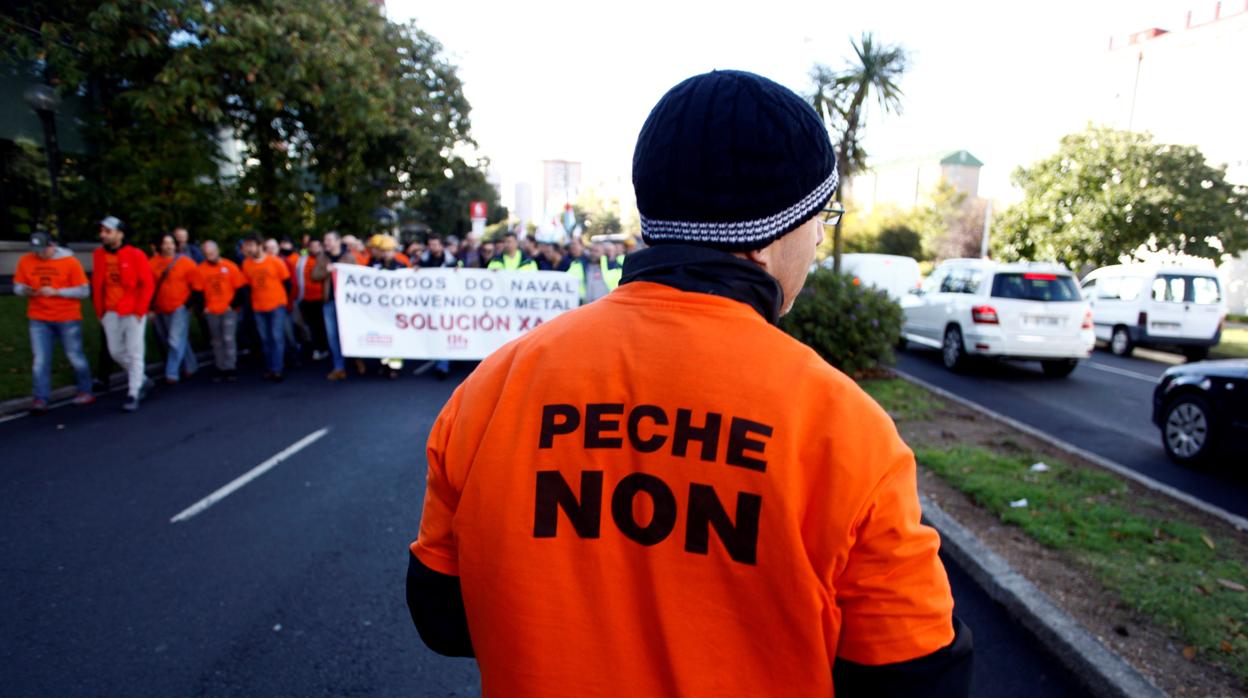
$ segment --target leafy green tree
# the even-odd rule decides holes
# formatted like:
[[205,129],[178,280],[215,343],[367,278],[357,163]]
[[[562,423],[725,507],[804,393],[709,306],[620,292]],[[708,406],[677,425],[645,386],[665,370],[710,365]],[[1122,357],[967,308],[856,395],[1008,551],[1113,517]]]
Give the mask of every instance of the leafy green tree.
[[880,232],[876,249],[879,253],[911,257],[917,259],[923,258],[922,238],[918,232],[903,224],[896,224],[885,228]]
[[[390,23],[370,0],[95,0],[36,0],[24,4],[0,30],[0,46],[11,60],[36,64],[63,96],[84,95],[90,153],[81,160],[81,181],[66,189],[86,222],[109,210],[139,229],[157,231],[181,223],[202,231],[236,232],[252,229],[275,236],[331,227],[361,231],[373,226],[373,213],[379,206],[415,208],[434,221],[454,210],[446,225],[454,231],[467,225],[466,202],[460,211],[458,199],[498,199],[485,182],[483,164],[469,166],[457,153],[472,146],[468,105],[454,67],[442,57],[439,43],[413,25]],[[222,144],[236,141],[243,147],[242,161],[223,169]],[[447,186],[463,188],[452,196]]]
[[1051,157],[1013,172],[1012,181],[1023,190],[1023,199],[996,218],[991,238],[995,256],[1005,260],[1058,260],[1075,269],[1116,263],[1143,250],[1181,252],[1191,255],[1214,258],[1248,249],[1248,189],[1226,182],[1224,167],[1211,167],[1196,147],[1156,144],[1150,134],[1089,126],[1085,131],[1064,137],[1057,152]]
[[[837,166],[843,201],[850,198],[850,177],[866,167],[867,156],[862,144],[866,122],[865,113],[871,96],[883,113],[900,113],[902,93],[899,82],[908,65],[908,55],[900,45],[878,44],[872,33],[866,31],[857,42],[850,40],[855,57],[843,70],[837,71],[822,65],[815,65],[810,74],[815,87],[811,103],[824,119],[836,144]],[[833,238],[834,270],[839,272],[842,249],[842,223],[838,221]]]

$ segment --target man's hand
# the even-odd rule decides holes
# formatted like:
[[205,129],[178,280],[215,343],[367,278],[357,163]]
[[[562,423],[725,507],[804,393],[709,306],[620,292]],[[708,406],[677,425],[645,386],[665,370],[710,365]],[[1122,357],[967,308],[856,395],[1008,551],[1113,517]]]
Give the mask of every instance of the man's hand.
[[57,291],[54,287],[48,286],[43,286],[38,289],[38,293],[40,296],[49,297],[57,295]]

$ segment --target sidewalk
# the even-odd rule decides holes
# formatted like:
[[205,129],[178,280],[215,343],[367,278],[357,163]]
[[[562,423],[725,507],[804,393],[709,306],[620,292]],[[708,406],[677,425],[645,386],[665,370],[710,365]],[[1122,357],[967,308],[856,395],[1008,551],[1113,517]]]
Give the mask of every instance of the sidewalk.
[[[0,402],[0,419],[14,416],[30,411],[34,399],[30,395]],[[71,385],[53,389],[50,394],[49,408],[56,408],[66,405],[77,393],[76,386]],[[118,371],[110,375],[104,395],[126,387],[126,373]],[[165,362],[163,361],[149,362],[146,367],[146,375],[150,378],[157,378],[163,375]],[[196,352],[196,359],[201,363],[201,370],[212,366],[212,353],[208,351]],[[95,397],[101,397],[100,393]]]

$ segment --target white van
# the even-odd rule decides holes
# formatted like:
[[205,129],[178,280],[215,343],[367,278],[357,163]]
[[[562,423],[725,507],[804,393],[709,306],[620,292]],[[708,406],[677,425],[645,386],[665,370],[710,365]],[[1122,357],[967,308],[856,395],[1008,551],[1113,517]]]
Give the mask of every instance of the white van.
[[1137,265],[1115,265],[1097,269],[1082,279],[1082,291],[1092,304],[1094,328],[1097,339],[1106,342],[1114,354],[1128,357],[1136,346],[1179,349],[1190,361],[1202,360],[1207,356],[1209,348],[1219,343],[1227,305],[1217,273],[1213,270],[1171,266]]
[[[868,253],[854,253],[842,255],[842,273],[853,276],[861,285],[872,286],[884,291],[894,300],[900,302],[905,295],[919,286],[920,274],[918,262],[910,257],[895,255]],[[828,269],[832,269],[833,261],[830,257],[823,261],[823,266]]]

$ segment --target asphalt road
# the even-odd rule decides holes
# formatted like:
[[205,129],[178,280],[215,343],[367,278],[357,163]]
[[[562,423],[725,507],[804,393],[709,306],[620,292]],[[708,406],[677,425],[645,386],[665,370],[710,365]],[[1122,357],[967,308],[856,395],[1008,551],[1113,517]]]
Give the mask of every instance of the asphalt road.
[[943,367],[939,351],[911,345],[897,354],[897,369],[1155,479],[1238,515],[1248,517],[1248,471],[1230,457],[1199,470],[1176,465],[1165,456],[1159,432],[1151,420],[1153,390],[1160,375],[1179,357],[1158,352],[1140,351],[1131,358],[1118,357],[1099,349],[1067,378],[1056,379],[1044,377],[1038,362],[980,362],[965,374],[954,374]]
[[[0,424],[0,659],[4,696],[477,695],[481,688],[474,661],[441,658],[423,648],[408,617],[402,593],[408,543],[417,531],[424,476],[423,445],[434,416],[466,369],[462,366],[448,382],[408,375],[397,381],[353,378],[342,384],[326,384],[314,370],[293,373],[283,385],[267,384],[248,374],[237,384],[215,385],[200,379],[156,393],[136,415],[121,414],[115,394],[87,408],[65,408]],[[1024,696],[1079,695],[1073,680],[957,568],[949,569],[959,612],[977,637],[976,695]],[[223,486],[325,427],[328,433],[196,515],[175,523],[170,520]]]

